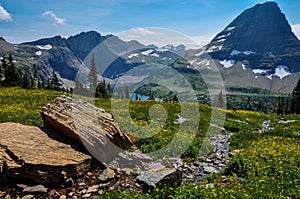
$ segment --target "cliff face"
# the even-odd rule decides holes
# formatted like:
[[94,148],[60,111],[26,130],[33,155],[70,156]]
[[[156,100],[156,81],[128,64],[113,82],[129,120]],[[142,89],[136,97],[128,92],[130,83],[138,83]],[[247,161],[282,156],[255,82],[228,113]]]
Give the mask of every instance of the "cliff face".
[[206,48],[213,58],[221,60],[226,59],[232,59],[245,62],[248,68],[257,69],[268,69],[270,73],[274,73],[275,68],[280,65],[287,66],[290,72],[299,72],[300,68],[298,64],[300,61],[300,42],[292,31],[290,26],[285,16],[275,2],[267,2],[263,4],[258,4],[253,7],[248,9],[243,12],[235,19],[222,31],[216,35]]

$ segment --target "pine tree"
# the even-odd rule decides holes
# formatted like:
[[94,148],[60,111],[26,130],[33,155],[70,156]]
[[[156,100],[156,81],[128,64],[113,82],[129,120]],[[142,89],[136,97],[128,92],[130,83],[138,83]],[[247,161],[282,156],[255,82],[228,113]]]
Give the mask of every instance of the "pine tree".
[[8,67],[7,62],[4,56],[2,59],[2,72],[4,76],[5,79],[5,71],[6,71]]
[[278,97],[277,108],[277,115],[282,115],[283,113],[284,108],[283,107],[283,98],[282,97]]
[[98,97],[108,99],[110,96],[110,92],[109,94],[110,87],[109,83],[106,83],[105,79],[103,79],[98,83],[95,96]]
[[3,85],[6,86],[16,86],[20,85],[21,81],[21,78],[18,72],[17,73],[17,69],[12,56],[10,53],[8,63],[7,65],[6,62],[4,59],[2,61],[4,60],[4,64],[2,63],[2,65],[4,68],[5,69],[4,74],[5,78],[3,82]]
[[125,97],[126,99],[130,99],[130,92],[128,87],[126,85],[125,90]]
[[39,87],[40,82],[39,81],[39,77],[38,72],[36,66],[36,64],[34,64],[33,67],[33,75],[32,84],[32,88],[34,88],[34,89]]
[[174,102],[178,102],[179,101],[177,95],[175,94],[172,100]]
[[291,96],[292,96],[291,103],[291,107],[290,109],[291,113],[295,113],[300,114],[300,78],[297,83],[295,88],[293,90]]
[[251,100],[249,96],[247,99],[247,110],[250,111],[251,109]]
[[21,87],[23,88],[30,89],[32,87],[32,83],[30,81],[29,75],[30,76],[28,72],[23,76],[22,80],[22,84]]
[[53,89],[59,91],[57,90],[61,90],[62,83],[61,82],[57,76],[53,68],[52,73],[52,77],[50,81],[50,89]]
[[90,88],[90,92],[91,96],[95,96],[96,91],[97,87],[97,83],[98,79],[97,74],[96,64],[94,56],[94,54],[92,55],[91,66],[90,71],[88,75],[88,79]]
[[222,91],[219,93],[218,100],[218,107],[221,107],[221,109],[224,105],[224,101]]
[[149,100],[155,100],[152,90],[150,89],[148,96],[149,96]]
[[75,82],[75,86],[73,90],[75,93],[75,94],[84,95],[86,94],[85,89],[83,86],[83,84],[79,81],[78,77],[76,77]]

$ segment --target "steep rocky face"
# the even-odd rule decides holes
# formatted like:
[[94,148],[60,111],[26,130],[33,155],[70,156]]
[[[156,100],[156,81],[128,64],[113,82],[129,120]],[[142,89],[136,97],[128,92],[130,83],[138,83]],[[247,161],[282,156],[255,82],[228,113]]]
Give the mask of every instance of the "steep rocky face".
[[67,45],[70,50],[77,56],[82,60],[84,60],[91,51],[99,44],[111,36],[101,36],[101,34],[95,31],[90,31],[88,32],[83,32],[74,36],[70,36],[67,40]]
[[135,63],[128,61],[127,55],[138,50],[142,51],[148,48],[136,41],[132,41],[126,42],[122,40],[115,36],[111,36],[95,47],[89,54],[84,61],[87,66],[90,66],[91,60],[92,55],[94,55],[97,67],[99,74],[105,77],[111,78],[113,79],[121,74],[125,73],[140,63]]
[[298,64],[300,61],[300,42],[292,31],[288,22],[278,6],[276,2],[267,2],[263,4],[258,4],[253,7],[248,9],[243,12],[235,19],[208,44],[206,48],[213,58],[221,60],[226,59],[233,59],[237,61],[242,61],[246,64],[248,68],[257,69],[267,69],[269,74],[274,73],[276,67],[280,65],[287,66],[290,72],[296,72],[300,71]]
[[40,40],[29,42],[24,43],[22,44],[29,45],[46,45],[50,44],[52,46],[57,46],[66,47],[67,45],[66,39],[65,39],[60,36],[55,36],[55,37],[39,39]]
[[5,55],[7,51],[8,52],[12,52],[14,50],[13,45],[7,42],[6,42],[4,38],[0,37],[0,55]]

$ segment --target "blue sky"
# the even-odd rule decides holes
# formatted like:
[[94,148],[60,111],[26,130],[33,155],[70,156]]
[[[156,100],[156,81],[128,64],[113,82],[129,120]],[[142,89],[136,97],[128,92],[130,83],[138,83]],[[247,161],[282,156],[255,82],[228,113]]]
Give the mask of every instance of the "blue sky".
[[[61,35],[65,37],[79,33],[83,31],[95,30],[103,34],[114,34],[134,28],[151,27],[165,28],[177,31],[189,37],[198,43],[206,43],[244,10],[257,4],[266,1],[248,0],[190,0],[188,1],[178,0],[77,0],[0,0],[0,36],[4,37],[8,42],[17,43],[35,40],[44,37],[48,37],[56,35]],[[277,2],[296,32],[300,35],[300,0],[277,0]]]

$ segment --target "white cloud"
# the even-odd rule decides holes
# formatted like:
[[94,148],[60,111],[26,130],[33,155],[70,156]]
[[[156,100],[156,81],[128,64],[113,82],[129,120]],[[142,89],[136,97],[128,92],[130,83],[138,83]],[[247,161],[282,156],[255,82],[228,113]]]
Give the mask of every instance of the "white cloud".
[[0,5],[0,21],[12,21],[12,18],[10,14]]
[[292,28],[292,30],[298,38],[299,40],[300,38],[300,22],[299,24],[295,24],[291,26]]
[[163,35],[161,34],[163,33],[159,32],[152,31],[147,28],[138,27],[137,29],[136,27],[136,34],[143,35],[143,36],[148,35]]
[[54,19],[56,24],[61,24],[61,25],[65,24],[66,19],[60,18],[55,15],[53,11],[46,11],[41,15],[44,16],[49,16],[53,18]]

